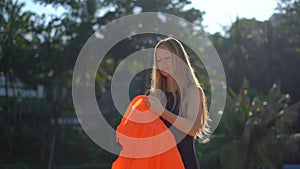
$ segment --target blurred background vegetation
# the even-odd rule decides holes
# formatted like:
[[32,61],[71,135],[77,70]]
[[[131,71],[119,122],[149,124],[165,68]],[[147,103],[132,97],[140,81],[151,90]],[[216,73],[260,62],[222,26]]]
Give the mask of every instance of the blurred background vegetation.
[[[61,17],[54,16],[46,18],[31,11],[23,11],[24,4],[9,0],[0,0],[0,93],[0,168],[11,169],[34,169],[47,168],[76,169],[109,168],[117,156],[102,149],[89,138],[80,126],[73,108],[71,89],[73,68],[77,57],[84,44],[91,35],[102,26],[115,19],[129,14],[152,11],[160,11],[182,17],[203,29],[202,23],[204,12],[194,8],[183,8],[191,2],[187,0],[162,0],[158,1],[142,0],[38,0],[34,1],[44,5],[63,6],[67,11]],[[245,19],[237,18],[223,36],[219,33],[211,34],[204,32],[212,42],[220,56],[226,73],[228,92],[226,106],[220,124],[212,136],[203,143],[196,143],[197,154],[201,168],[213,169],[217,168],[230,169],[244,168],[249,169],[271,169],[282,168],[286,164],[300,164],[300,89],[300,68],[300,0],[280,0],[278,4],[278,11],[269,20],[262,22],[252,19]],[[160,37],[156,35],[144,35],[143,38],[136,36],[123,40],[112,48],[100,65],[96,80],[96,93],[98,102],[107,121],[115,128],[118,124],[121,116],[117,114],[110,95],[110,84],[114,70],[125,57],[133,52],[144,48],[153,47]],[[149,70],[138,74],[131,83],[130,90],[131,97],[144,92],[149,86]],[[197,76],[204,85],[205,90],[209,98],[210,88],[205,69],[193,54],[189,51]],[[96,15],[101,9],[105,11],[101,16]]]

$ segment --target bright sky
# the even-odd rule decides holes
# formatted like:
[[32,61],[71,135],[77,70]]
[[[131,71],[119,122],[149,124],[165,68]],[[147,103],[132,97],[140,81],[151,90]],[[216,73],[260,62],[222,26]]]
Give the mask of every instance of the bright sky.
[[[205,12],[203,23],[207,27],[205,30],[210,33],[220,32],[224,31],[222,27],[231,25],[236,19],[236,17],[242,18],[246,18],[250,19],[255,18],[260,21],[264,21],[270,18],[274,12],[277,4],[277,0],[191,0],[193,7]],[[42,6],[38,4],[33,3],[33,0],[19,0],[19,2],[25,2],[25,10],[32,10],[40,14],[42,13],[49,14],[56,14],[59,16],[64,12],[64,8],[60,7],[56,9],[50,5],[46,6]]]
[[269,19],[275,11],[277,4],[278,0],[191,0],[194,8],[200,9],[201,11],[205,11],[205,15],[203,17],[203,24],[208,27],[206,29],[209,33],[222,32],[222,26],[227,26],[232,24],[236,19],[236,17],[242,18],[246,18],[250,19],[254,18],[259,21],[264,21]]

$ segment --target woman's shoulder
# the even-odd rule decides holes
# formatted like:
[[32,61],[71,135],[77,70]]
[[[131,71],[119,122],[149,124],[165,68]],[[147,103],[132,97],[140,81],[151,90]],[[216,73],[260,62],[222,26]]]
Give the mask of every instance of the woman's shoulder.
[[185,93],[186,97],[188,100],[188,101],[195,100],[195,98],[202,98],[202,96],[201,87],[196,85],[191,85],[193,86],[190,86],[185,89]]
[[200,87],[196,85],[190,85],[192,86],[188,86],[185,90],[185,92],[190,93],[194,93],[198,91],[199,93]]

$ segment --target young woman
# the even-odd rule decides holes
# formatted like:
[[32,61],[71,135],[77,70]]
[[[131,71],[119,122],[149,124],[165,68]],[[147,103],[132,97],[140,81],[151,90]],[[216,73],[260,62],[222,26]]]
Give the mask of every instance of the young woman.
[[[171,126],[175,127],[171,130],[174,135],[177,142],[177,146],[183,162],[186,169],[198,169],[199,166],[194,146],[194,137],[201,136],[201,133],[208,131],[207,124],[207,111],[206,98],[202,88],[197,79],[192,68],[187,54],[182,44],[176,38],[167,38],[158,42],[155,47],[154,58],[154,64],[152,72],[152,81],[149,99],[145,100],[154,113],[155,111],[169,128]],[[165,106],[162,105],[162,98],[166,98]]]

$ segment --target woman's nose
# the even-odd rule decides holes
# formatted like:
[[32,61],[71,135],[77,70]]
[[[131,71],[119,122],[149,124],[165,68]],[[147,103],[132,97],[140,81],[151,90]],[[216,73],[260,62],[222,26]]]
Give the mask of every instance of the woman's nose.
[[166,63],[162,62],[163,63],[159,63],[158,66],[160,68],[165,68],[166,67]]

